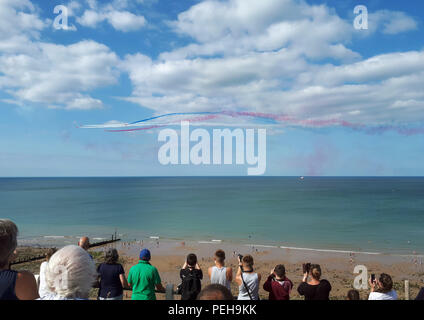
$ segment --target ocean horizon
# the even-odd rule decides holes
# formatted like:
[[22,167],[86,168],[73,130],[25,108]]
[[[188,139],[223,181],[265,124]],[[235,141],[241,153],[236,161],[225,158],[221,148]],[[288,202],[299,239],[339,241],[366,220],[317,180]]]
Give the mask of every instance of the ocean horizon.
[[216,239],[246,243],[320,249],[410,254],[422,252],[424,241],[424,177],[311,177],[305,176],[303,180],[299,176],[283,177],[274,176],[250,177],[182,177],[30,177],[0,178],[1,217],[15,221],[20,229],[20,244],[39,245],[75,243],[76,238],[84,234],[89,235],[94,241],[110,237],[116,230],[123,240],[140,240],[155,236],[162,238],[201,241]]

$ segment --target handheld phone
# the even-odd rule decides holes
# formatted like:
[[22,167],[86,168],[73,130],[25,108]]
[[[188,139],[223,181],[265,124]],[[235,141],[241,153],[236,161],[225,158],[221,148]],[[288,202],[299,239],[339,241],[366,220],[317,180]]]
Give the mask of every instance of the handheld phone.
[[311,264],[312,263],[304,263],[303,265],[302,263],[303,273],[308,273],[310,272]]
[[372,283],[375,282],[375,274],[371,274],[371,281]]

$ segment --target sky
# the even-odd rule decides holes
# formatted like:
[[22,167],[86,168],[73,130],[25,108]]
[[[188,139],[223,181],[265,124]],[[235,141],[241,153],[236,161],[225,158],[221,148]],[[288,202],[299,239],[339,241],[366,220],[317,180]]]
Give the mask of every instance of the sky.
[[[81,0],[61,1],[0,0],[0,177],[81,176],[197,176],[246,175],[248,165],[161,165],[158,160],[158,150],[164,143],[157,141],[160,128],[110,133],[110,125],[123,125],[149,117],[172,113],[231,112],[238,115],[196,123],[210,132],[214,127],[267,128],[266,176],[424,176],[424,70],[424,1],[370,0],[357,1],[317,0],[209,0],[205,1],[133,0]],[[356,29],[354,7],[364,4],[368,13],[368,29]],[[54,12],[58,4],[67,8],[67,25],[63,19],[64,9]]]

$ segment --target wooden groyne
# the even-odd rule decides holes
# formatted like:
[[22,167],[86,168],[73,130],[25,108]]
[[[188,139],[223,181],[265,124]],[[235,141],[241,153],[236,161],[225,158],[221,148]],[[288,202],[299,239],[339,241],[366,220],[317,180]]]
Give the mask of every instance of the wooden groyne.
[[36,256],[25,258],[17,259],[10,263],[10,265],[15,265],[30,262],[38,260],[45,259],[46,255],[44,254],[42,255]]
[[114,237],[112,234],[112,238],[109,240],[98,242],[91,244],[90,244],[89,248],[97,247],[100,246],[116,242],[121,240],[121,239],[116,237],[116,234]]
[[[14,265],[21,264],[34,261],[41,260],[46,258],[46,254],[42,254],[42,255],[33,256],[21,258],[13,261],[13,262],[10,263],[10,265]],[[118,238],[117,239],[116,232],[114,236],[113,234],[110,240],[107,240],[90,244],[89,248],[91,248],[105,245],[116,242],[121,240],[122,239]]]

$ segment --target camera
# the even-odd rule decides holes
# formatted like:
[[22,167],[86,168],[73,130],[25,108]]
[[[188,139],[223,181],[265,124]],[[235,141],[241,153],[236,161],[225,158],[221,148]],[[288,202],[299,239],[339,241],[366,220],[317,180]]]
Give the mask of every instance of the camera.
[[238,258],[241,263],[242,258],[243,260],[243,255],[239,254],[238,253]]
[[303,263],[302,267],[303,269],[303,273],[309,273],[311,268],[311,263]]

